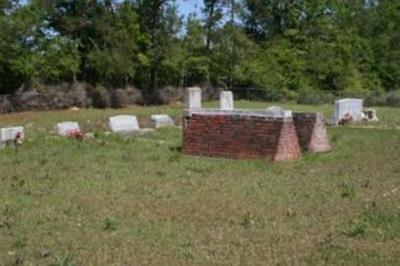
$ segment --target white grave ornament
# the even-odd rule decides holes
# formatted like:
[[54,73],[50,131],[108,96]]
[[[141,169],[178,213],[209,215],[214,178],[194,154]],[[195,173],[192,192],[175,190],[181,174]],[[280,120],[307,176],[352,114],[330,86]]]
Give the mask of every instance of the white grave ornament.
[[80,131],[79,123],[70,121],[66,121],[57,124],[57,131],[60,136],[67,136],[73,132],[76,131]]
[[362,99],[358,99],[346,98],[347,99],[336,100],[335,102],[334,121],[337,125],[341,119],[349,116],[350,115],[353,121],[358,121],[362,120],[363,101]]
[[174,126],[175,124],[173,119],[169,116],[165,114],[157,114],[155,115],[151,115],[151,122],[155,128],[158,128],[170,126]]
[[141,130],[140,129],[139,124],[137,119],[136,116],[126,115],[121,115],[117,116],[111,117],[109,119],[109,126],[112,131],[112,132],[117,133],[132,132]]

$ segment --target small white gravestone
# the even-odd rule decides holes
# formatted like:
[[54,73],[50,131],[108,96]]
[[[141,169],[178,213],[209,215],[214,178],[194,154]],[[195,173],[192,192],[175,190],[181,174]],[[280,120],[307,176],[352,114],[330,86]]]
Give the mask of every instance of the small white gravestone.
[[127,133],[137,131],[141,130],[140,129],[139,124],[137,119],[136,116],[128,115],[121,115],[117,116],[111,117],[109,119],[109,126],[113,133]]
[[8,141],[12,141],[16,139],[18,133],[19,134],[20,134],[19,138],[22,139],[24,139],[24,128],[22,127],[12,127],[8,128],[1,128],[0,131],[0,147],[3,147]]
[[233,110],[234,108],[234,100],[232,91],[221,91],[220,96],[220,109],[223,110]]
[[353,121],[359,121],[362,119],[363,101],[362,99],[358,99],[346,98],[347,99],[336,100],[335,102],[334,119],[335,124],[338,124],[341,119],[349,116],[350,115]]
[[70,134],[72,132],[76,131],[80,131],[79,123],[70,121],[66,121],[57,124],[57,131],[60,136],[66,136]]
[[187,88],[186,95],[185,104],[186,102],[186,109],[201,109],[202,107],[202,93],[200,88],[198,87],[190,87],[192,88]]
[[156,115],[151,115],[151,122],[155,128],[158,128],[170,126],[174,126],[175,124],[173,119],[169,116],[165,114],[158,114]]

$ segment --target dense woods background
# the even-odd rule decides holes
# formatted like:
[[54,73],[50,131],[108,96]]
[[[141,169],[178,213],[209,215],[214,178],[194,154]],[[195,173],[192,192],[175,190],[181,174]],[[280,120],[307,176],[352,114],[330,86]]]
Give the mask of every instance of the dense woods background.
[[10,94],[31,89],[49,88],[63,84],[90,84],[101,96],[101,91],[116,91],[121,88],[132,87],[138,88],[143,95],[151,97],[156,92],[169,86],[180,87],[195,85],[211,88],[255,88],[271,99],[307,102],[323,101],[337,95],[354,95],[368,98],[376,104],[400,103],[400,67],[400,1],[382,0],[186,0],[203,3],[202,15],[194,14],[184,17],[178,15],[176,2],[171,0],[31,0],[27,2],[0,0],[0,94]]

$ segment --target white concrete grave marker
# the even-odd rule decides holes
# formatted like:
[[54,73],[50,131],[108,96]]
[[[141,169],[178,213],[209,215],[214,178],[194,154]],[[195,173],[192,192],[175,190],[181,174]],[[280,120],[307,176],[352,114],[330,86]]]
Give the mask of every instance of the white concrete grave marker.
[[338,124],[340,120],[346,116],[347,115],[351,115],[353,121],[359,121],[362,119],[363,101],[362,99],[358,99],[346,98],[347,99],[336,100],[335,102],[334,119],[335,124]]
[[198,87],[190,87],[192,88],[187,88],[186,95],[185,104],[186,102],[186,109],[201,109],[202,107],[202,93],[200,88]]
[[64,121],[66,122],[61,122],[57,124],[57,131],[60,136],[67,136],[73,132],[76,131],[80,131],[79,123],[70,121]]
[[234,108],[234,99],[232,91],[221,91],[220,96],[220,109],[223,110],[233,110]]
[[126,133],[130,132],[139,131],[140,129],[138,121],[136,117],[137,116],[127,115],[121,115],[117,116],[111,117],[109,119],[109,126],[113,133]]
[[4,146],[7,142],[16,140],[17,134],[20,134],[19,139],[24,139],[24,128],[22,127],[11,127],[7,128],[1,128],[0,131],[0,148]]
[[165,114],[157,114],[155,115],[151,115],[151,122],[155,128],[158,128],[170,126],[174,126],[175,124],[174,120],[169,116]]

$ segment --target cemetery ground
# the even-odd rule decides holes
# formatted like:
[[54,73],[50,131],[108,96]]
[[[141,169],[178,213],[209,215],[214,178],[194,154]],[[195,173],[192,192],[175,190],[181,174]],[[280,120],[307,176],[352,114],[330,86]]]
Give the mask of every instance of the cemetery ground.
[[[301,160],[279,163],[260,161],[242,161],[184,156],[180,153],[181,128],[165,128],[148,135],[129,138],[104,134],[109,116],[120,114],[137,114],[142,127],[148,127],[150,114],[167,113],[179,121],[182,114],[180,107],[160,107],[133,107],[126,109],[32,112],[19,113],[0,116],[0,126],[13,125],[25,125],[26,139],[23,146],[17,149],[8,147],[0,151],[0,265],[400,265],[400,110],[393,108],[377,108],[380,121],[371,128],[362,128],[349,126],[328,128],[333,150],[325,154],[305,154]],[[96,137],[80,143],[73,139],[56,137],[54,125],[63,120],[78,121],[85,132],[94,132]],[[296,111],[323,111],[326,117],[332,117],[333,105],[309,106],[278,104]],[[272,105],[267,103],[238,101],[235,107],[262,108]],[[215,102],[206,105],[218,106]]]

